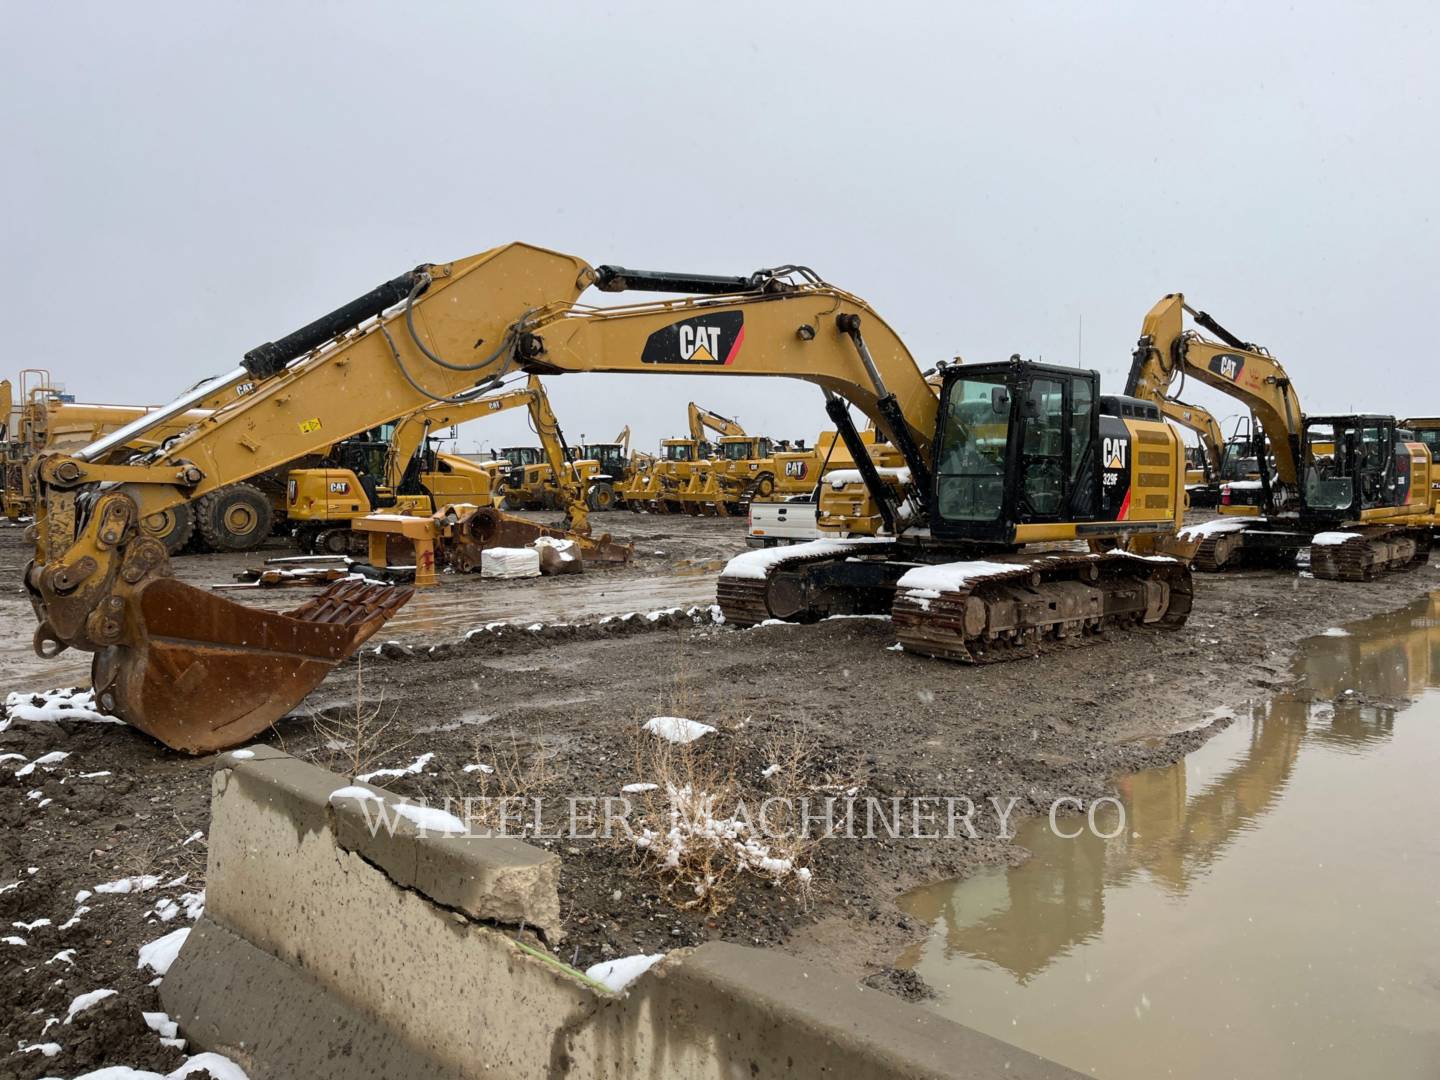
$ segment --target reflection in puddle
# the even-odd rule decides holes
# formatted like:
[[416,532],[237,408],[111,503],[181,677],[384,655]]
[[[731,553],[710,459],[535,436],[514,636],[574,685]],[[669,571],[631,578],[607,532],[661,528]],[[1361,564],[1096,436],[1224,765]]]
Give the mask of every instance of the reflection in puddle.
[[496,583],[477,579],[448,582],[434,589],[422,590],[385,625],[384,637],[408,643],[456,640],[469,630],[493,622],[514,622],[518,624],[591,621],[599,617],[660,608],[710,604],[714,602],[714,575],[685,574],[656,578],[594,569],[579,575],[531,579],[512,583]]
[[[1043,819],[1025,823],[1017,839],[1034,854],[1025,864],[915,891],[901,902],[909,913],[933,925],[932,936],[901,957],[942,994],[934,1007],[955,1019],[1078,1069],[1104,1077],[1353,1076],[1363,1070],[1390,1077],[1434,1076],[1440,1063],[1440,784],[1440,599],[1440,592],[1403,612],[1355,624],[1349,634],[1310,641],[1295,666],[1303,688],[1256,708],[1180,763],[1126,777],[1119,784],[1127,826],[1111,841],[1084,830],[1076,839],[1059,839]],[[1096,833],[1114,832],[1120,815],[1096,814]]]

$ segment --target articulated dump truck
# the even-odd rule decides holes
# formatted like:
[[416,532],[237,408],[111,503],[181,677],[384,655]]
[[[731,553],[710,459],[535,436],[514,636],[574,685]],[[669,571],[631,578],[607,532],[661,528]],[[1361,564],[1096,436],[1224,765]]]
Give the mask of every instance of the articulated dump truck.
[[[111,465],[106,453],[195,407],[194,392],[76,451],[42,453],[32,465],[37,504],[36,552],[24,579],[39,621],[34,643],[42,656],[75,647],[95,654],[92,673],[98,706],[183,752],[199,753],[239,744],[284,715],[409,599],[407,588],[347,581],[284,614],[253,609],[174,580],[160,535],[173,508],[229,483],[279,467],[433,404],[493,387],[511,370],[543,376],[590,372],[788,377],[814,383],[876,509],[871,536],[832,532],[833,540],[741,554],[720,574],[717,596],[728,620],[743,626],[774,618],[804,622],[843,612],[890,612],[906,651],[977,663],[1033,654],[1042,638],[1083,636],[1119,625],[1177,628],[1190,611],[1191,578],[1183,562],[1118,550],[1172,537],[1183,519],[1184,446],[1153,403],[1102,395],[1096,372],[1015,361],[948,368],[933,386],[895,333],[865,302],[798,266],[729,277],[632,271],[514,242],[466,259],[409,270],[276,342],[257,346],[227,377],[252,387],[137,461]],[[850,415],[861,411],[897,450],[905,467],[880,476]],[[605,307],[578,303],[588,288],[682,294],[678,299]]]

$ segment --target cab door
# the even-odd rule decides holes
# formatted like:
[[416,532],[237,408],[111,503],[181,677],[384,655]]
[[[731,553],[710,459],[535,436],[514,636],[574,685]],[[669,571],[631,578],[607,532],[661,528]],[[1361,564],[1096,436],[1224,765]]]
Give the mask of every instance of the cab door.
[[1068,420],[1068,381],[1057,377],[1037,376],[1029,382],[1022,404],[1023,429],[1019,440],[1017,521],[1025,523],[1057,521],[1062,518],[1070,483]]

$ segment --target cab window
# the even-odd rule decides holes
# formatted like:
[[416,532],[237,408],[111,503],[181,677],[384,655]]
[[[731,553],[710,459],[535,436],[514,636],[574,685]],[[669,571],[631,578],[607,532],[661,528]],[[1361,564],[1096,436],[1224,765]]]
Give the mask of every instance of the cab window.
[[997,521],[1002,514],[1004,495],[1004,463],[1011,408],[1011,393],[999,376],[993,379],[965,378],[955,380],[949,387],[942,423],[941,437],[937,455],[936,497],[939,514],[944,519],[958,521]]

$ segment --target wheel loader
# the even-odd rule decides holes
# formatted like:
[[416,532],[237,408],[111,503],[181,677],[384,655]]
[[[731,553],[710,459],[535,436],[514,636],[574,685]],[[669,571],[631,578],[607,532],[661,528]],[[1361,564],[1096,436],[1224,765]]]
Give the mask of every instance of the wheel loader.
[[[37,499],[36,550],[24,580],[37,615],[36,650],[44,657],[72,647],[91,652],[96,705],[179,749],[196,754],[243,742],[286,713],[409,599],[407,588],[344,581],[289,614],[254,609],[174,580],[159,532],[169,510],[240,478],[273,469],[439,401],[492,388],[512,369],[543,376],[588,372],[789,377],[815,383],[881,515],[876,534],[741,554],[722,571],[716,593],[727,620],[746,626],[772,618],[806,621],[847,612],[893,612],[896,634],[907,651],[976,662],[1034,655],[1041,639],[1083,637],[1116,625],[1178,628],[1190,612],[1190,570],[1173,559],[1074,549],[1077,541],[1098,547],[1173,535],[1183,515],[1183,455],[1179,438],[1150,401],[1102,396],[1095,371],[1018,362],[952,368],[934,389],[890,326],[863,301],[797,266],[736,277],[636,272],[514,242],[468,258],[409,270],[279,340],[253,348],[228,378],[252,380],[255,388],[137,462],[111,465],[105,455],[195,406],[195,392],[73,453],[40,453],[32,466]],[[849,414],[851,405],[870,418],[906,461],[902,504],[878,476]],[[578,303],[589,288],[686,294],[677,299],[601,308]],[[586,507],[576,502],[573,521],[586,528]]]
[[526,388],[428,406],[393,424],[388,424],[333,446],[325,463],[316,467],[290,470],[287,477],[287,518],[300,549],[308,553],[341,554],[364,548],[364,540],[350,527],[353,520],[379,510],[399,514],[432,514],[448,504],[462,503],[490,507],[496,489],[492,484],[493,470],[455,454],[438,453],[430,445],[430,432],[519,407],[529,408],[533,422],[540,423],[548,408],[539,378],[531,377]]
[[612,443],[584,442],[579,449],[580,460],[596,462],[596,471],[590,478],[588,501],[591,509],[603,511],[614,509],[622,505],[624,492],[637,470],[630,448],[630,430],[628,424]]
[[[502,450],[502,455],[511,464],[499,472],[500,483],[496,493],[506,511],[547,510],[565,509],[561,485],[556,483],[557,465],[549,459],[543,447],[513,447]],[[565,447],[564,463],[559,467],[584,494],[587,504],[592,509],[608,510],[614,505],[613,485],[597,459],[579,456],[575,450]]]
[[[1305,416],[1290,376],[1267,350],[1239,338],[1206,313],[1190,306],[1179,292],[1163,297],[1147,314],[1133,358],[1126,393],[1160,406],[1169,399],[1172,382],[1189,377],[1238,399],[1256,416],[1265,440],[1256,460],[1259,476],[1257,517],[1231,516],[1188,529],[1166,548],[1204,572],[1255,566],[1294,567],[1299,551],[1310,549],[1310,571],[1319,579],[1366,581],[1387,570],[1408,569],[1425,564],[1429,558],[1432,460],[1424,442],[1408,441],[1395,417],[1376,414]],[[1183,328],[1186,313],[1220,340],[1216,341]]]

